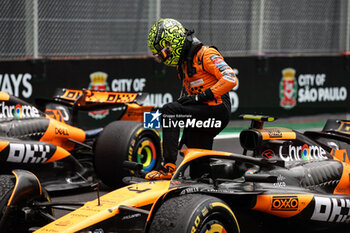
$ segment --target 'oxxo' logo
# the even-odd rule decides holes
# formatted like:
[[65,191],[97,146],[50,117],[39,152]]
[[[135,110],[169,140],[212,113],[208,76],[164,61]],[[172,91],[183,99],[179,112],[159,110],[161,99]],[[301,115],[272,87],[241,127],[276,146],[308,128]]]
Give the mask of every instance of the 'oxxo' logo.
[[273,196],[272,201],[272,205],[271,210],[284,211],[294,211],[298,209],[298,203],[299,205],[298,197],[296,196]]

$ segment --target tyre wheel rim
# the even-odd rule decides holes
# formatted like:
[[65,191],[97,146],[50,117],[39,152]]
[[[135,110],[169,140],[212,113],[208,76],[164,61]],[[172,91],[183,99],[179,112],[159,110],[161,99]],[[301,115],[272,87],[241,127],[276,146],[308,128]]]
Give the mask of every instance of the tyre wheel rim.
[[147,172],[151,171],[154,167],[156,163],[156,150],[154,145],[152,141],[148,139],[145,139],[140,145],[137,150],[137,162],[142,164],[143,166],[143,170]]
[[217,221],[213,220],[214,221],[210,221],[204,225],[201,231],[201,233],[227,233],[226,229],[225,229],[224,225]]

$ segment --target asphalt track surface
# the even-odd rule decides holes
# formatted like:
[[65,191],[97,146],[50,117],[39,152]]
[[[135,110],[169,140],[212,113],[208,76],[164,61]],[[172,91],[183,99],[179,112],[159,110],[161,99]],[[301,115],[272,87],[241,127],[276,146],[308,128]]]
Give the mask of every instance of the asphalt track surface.
[[[321,130],[328,118],[329,119],[349,119],[350,117],[344,114],[338,114],[334,115],[321,115],[305,117],[296,117],[280,119],[270,123],[265,123],[266,126],[278,126],[290,128],[300,131],[309,130],[314,130],[318,131]],[[243,129],[249,127],[249,122],[245,121],[237,120],[239,121],[231,121],[225,130],[221,134],[217,136],[214,142],[213,150],[226,151],[224,152],[242,153],[242,149],[239,143],[239,132]],[[60,195],[51,197],[53,201],[83,202],[93,200],[97,198],[97,192],[92,190],[81,190],[83,191],[78,191],[60,194]],[[64,215],[69,212],[62,210],[55,210],[56,218]],[[350,233],[350,227],[346,227],[346,229],[339,229],[335,231],[338,233]],[[101,187],[103,188],[100,191],[100,195],[106,194],[110,189]],[[179,155],[177,163],[181,162],[182,158]],[[284,230],[280,232],[289,232]],[[325,231],[330,233],[334,231],[332,231]],[[323,230],[322,233],[326,233]]]

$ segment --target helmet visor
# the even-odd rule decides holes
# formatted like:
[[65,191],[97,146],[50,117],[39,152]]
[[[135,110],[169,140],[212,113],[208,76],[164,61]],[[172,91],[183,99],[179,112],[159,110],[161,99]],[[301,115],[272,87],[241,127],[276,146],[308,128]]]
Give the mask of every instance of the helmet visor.
[[170,57],[171,53],[171,50],[169,46],[167,46],[162,49],[158,53],[153,55],[155,59],[158,63],[162,63],[163,62]]

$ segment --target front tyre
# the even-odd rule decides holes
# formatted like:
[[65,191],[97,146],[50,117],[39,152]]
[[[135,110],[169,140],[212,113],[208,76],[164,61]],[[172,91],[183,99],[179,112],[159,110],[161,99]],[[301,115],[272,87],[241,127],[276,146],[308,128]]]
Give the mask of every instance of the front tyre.
[[[32,227],[40,227],[45,225],[50,222],[48,219],[41,216],[41,213],[45,213],[53,216],[53,210],[49,208],[42,207],[39,212],[33,207],[32,203],[41,202],[47,202],[51,200],[47,192],[44,189],[42,195],[29,196],[22,202],[14,205],[8,206],[9,201],[14,191],[16,183],[16,179],[15,176],[9,175],[0,175],[0,232],[12,233],[27,232]],[[26,217],[24,211],[32,213]],[[8,215],[4,216],[7,210],[10,210]],[[24,196],[27,194],[23,193],[21,194]]]
[[160,232],[175,233],[179,232],[190,233],[198,232],[201,233],[212,233],[216,232],[225,233],[236,233],[240,232],[239,225],[234,214],[227,204],[218,198],[210,196],[198,194],[189,194],[187,195],[179,196],[168,200],[164,202],[155,214],[150,226],[149,232],[152,233],[162,233]]

